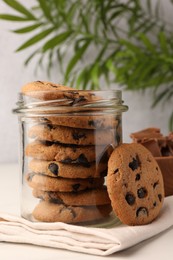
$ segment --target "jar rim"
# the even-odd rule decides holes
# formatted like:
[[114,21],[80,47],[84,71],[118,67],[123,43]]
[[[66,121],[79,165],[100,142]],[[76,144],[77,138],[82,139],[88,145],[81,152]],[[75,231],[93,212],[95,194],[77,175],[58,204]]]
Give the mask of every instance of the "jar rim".
[[109,111],[112,110],[122,112],[129,110],[127,106],[123,104],[124,102],[122,99],[122,91],[120,90],[78,90],[74,89],[74,91],[68,90],[57,90],[31,91],[24,94],[20,92],[18,94],[17,108],[13,109],[13,113],[18,114],[25,114],[29,113],[32,114],[44,112],[54,114],[59,113],[61,110],[63,113],[68,112],[84,112],[89,110],[94,111],[102,109]]

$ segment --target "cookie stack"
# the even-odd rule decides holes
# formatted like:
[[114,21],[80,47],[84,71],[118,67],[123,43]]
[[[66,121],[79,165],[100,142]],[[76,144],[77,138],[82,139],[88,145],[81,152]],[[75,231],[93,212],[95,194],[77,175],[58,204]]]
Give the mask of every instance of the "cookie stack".
[[[25,175],[26,182],[32,189],[32,195],[41,200],[33,210],[32,215],[37,220],[47,222],[53,222],[58,221],[68,223],[76,223],[100,220],[108,217],[111,211],[111,205],[106,186],[104,184],[104,178],[107,173],[107,163],[114,146],[119,142],[120,136],[117,134],[116,127],[120,126],[120,121],[113,116],[106,115],[78,114],[60,114],[58,111],[57,114],[38,117],[35,124],[28,127],[27,135],[29,141],[25,148],[25,154],[28,159],[28,171]],[[65,106],[67,101],[72,106],[85,102],[90,102],[99,98],[92,94],[81,95],[76,91],[70,89],[70,88],[48,82],[43,82],[39,81],[28,84],[22,88],[22,93],[33,98],[47,101],[52,100],[61,100]]]

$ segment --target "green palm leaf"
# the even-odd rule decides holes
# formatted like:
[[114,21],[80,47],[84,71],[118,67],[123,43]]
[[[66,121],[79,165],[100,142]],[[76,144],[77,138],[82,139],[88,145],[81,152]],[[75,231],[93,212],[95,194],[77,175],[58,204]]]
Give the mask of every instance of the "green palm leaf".
[[41,25],[41,23],[37,23],[39,24],[36,24],[25,27],[15,30],[12,31],[12,32],[20,34],[27,33],[32,31],[40,27]]
[[14,21],[19,22],[17,21],[23,22],[27,22],[33,20],[33,19],[26,17],[22,17],[14,15],[8,14],[0,14],[0,19],[1,19],[9,21]]
[[85,44],[80,48],[78,50],[72,58],[69,63],[66,70],[65,77],[65,81],[67,80],[70,73],[79,60],[81,59],[86,50],[90,44],[91,40],[89,40],[91,39],[87,40]]
[[25,49],[38,42],[43,39],[50,34],[53,30],[53,28],[50,28],[34,36],[19,47],[16,51],[17,52]]
[[38,49],[37,50],[30,54],[28,58],[25,60],[24,65],[27,66],[36,54],[37,54],[41,51]]
[[21,13],[22,14],[26,15],[24,16],[31,20],[36,20],[36,17],[28,10],[21,4],[17,1],[15,0],[3,0],[5,3],[15,10]]
[[51,9],[49,7],[49,3],[48,5],[46,0],[36,0],[38,1],[43,12],[46,18],[52,22],[53,22],[53,18],[51,13]]
[[42,47],[43,52],[45,52],[50,49],[52,49],[56,46],[62,43],[62,42],[66,42],[65,41],[72,33],[72,31],[66,31],[68,32],[64,32],[54,37],[44,44],[43,49]]

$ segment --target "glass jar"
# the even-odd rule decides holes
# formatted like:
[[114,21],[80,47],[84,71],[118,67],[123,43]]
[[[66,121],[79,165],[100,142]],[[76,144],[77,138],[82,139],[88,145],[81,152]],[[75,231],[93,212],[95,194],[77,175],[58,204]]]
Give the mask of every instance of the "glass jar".
[[87,225],[93,223],[104,223],[111,218],[112,209],[110,200],[107,192],[106,185],[107,165],[109,157],[114,149],[122,142],[122,113],[128,109],[123,103],[121,91],[117,90],[105,91],[57,91],[51,91],[27,92],[27,95],[20,93],[17,108],[12,111],[18,115],[20,128],[20,146],[21,190],[21,215],[25,218],[32,221],[54,222],[61,221],[59,222]]

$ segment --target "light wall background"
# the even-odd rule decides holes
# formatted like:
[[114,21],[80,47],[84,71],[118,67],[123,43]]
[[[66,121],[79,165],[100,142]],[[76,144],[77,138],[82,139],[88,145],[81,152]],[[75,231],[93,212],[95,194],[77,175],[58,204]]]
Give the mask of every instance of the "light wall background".
[[[26,39],[28,39],[27,35],[18,36],[10,32],[11,28],[23,27],[19,24],[0,20],[0,163],[6,163],[17,162],[18,157],[19,137],[17,116],[12,114],[12,110],[15,106],[17,99],[17,95],[22,85],[28,82],[36,80],[46,80],[48,79],[45,71],[39,71],[37,75],[34,74],[34,63],[30,66],[26,68],[23,64],[24,60],[30,52],[31,48],[20,53],[15,53],[15,51],[20,44]],[[159,106],[151,111],[152,95],[150,90],[149,90],[144,93],[142,92],[133,92],[123,91],[123,98],[125,102],[129,107],[129,111],[123,114],[123,132],[124,142],[129,142],[131,141],[129,137],[130,133],[149,127],[159,127],[164,134],[168,134],[168,120],[173,104],[166,105],[163,107]],[[164,8],[166,15],[166,17],[171,19],[173,12],[173,8],[169,9],[169,0],[164,0]],[[62,77],[59,72],[55,69],[50,80],[61,83]],[[7,13],[10,11],[8,6],[7,6],[0,0],[0,13]],[[33,0],[27,1],[23,0],[20,0],[21,3],[29,6],[35,1]]]

